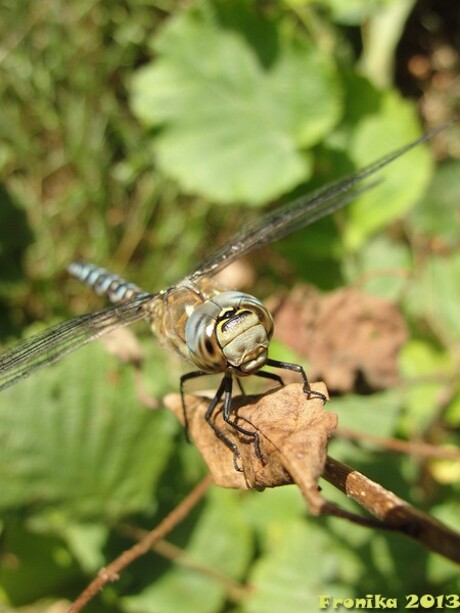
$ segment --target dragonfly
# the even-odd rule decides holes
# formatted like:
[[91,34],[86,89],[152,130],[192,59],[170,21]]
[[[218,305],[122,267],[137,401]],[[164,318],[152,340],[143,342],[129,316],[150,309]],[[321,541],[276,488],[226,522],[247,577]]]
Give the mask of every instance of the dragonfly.
[[151,293],[96,265],[85,262],[74,262],[68,267],[69,273],[84,282],[98,294],[109,299],[112,305],[98,312],[86,314],[56,325],[10,349],[0,356],[0,391],[20,381],[42,367],[46,367],[89,342],[120,328],[145,319],[157,337],[191,364],[194,369],[180,377],[180,390],[187,433],[184,384],[191,379],[215,373],[222,374],[222,380],[205,414],[205,419],[217,436],[233,451],[235,469],[240,470],[238,448],[215,424],[213,418],[217,406],[223,401],[222,418],[237,431],[253,440],[256,456],[260,458],[259,440],[257,434],[239,425],[231,409],[233,388],[235,380],[242,390],[241,379],[253,375],[274,380],[282,385],[282,379],[278,372],[266,371],[264,367],[294,371],[300,375],[306,397],[323,395],[311,389],[305,370],[300,365],[271,359],[267,354],[274,329],[273,317],[262,302],[252,295],[222,287],[214,278],[217,273],[239,258],[263,246],[278,240],[338,210],[364,192],[376,186],[377,180],[365,181],[390,163],[430,138],[440,130],[435,130],[344,178],[278,207],[257,219],[226,242],[176,285]]

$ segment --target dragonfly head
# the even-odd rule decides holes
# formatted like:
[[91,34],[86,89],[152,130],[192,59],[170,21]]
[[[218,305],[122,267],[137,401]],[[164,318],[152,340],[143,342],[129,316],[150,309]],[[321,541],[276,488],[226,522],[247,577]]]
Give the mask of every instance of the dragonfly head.
[[200,305],[189,317],[186,327],[186,342],[191,359],[199,369],[208,372],[231,372],[241,376],[250,375],[262,368],[267,360],[269,343],[273,333],[273,319],[264,305],[256,297],[236,291],[226,291]]

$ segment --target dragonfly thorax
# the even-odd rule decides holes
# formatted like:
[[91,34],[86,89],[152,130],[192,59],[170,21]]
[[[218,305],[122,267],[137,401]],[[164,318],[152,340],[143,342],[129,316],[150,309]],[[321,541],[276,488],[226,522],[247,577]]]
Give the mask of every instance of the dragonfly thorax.
[[256,297],[236,291],[226,291],[211,299],[206,301],[195,310],[188,319],[185,332],[187,348],[191,359],[199,369],[208,372],[229,372],[242,376],[252,374],[264,366],[268,356],[268,346],[273,333],[273,319],[264,305]]

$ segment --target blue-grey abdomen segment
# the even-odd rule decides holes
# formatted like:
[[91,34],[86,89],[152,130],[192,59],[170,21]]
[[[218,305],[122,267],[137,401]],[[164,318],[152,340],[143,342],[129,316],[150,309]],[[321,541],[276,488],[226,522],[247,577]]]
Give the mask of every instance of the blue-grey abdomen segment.
[[99,295],[106,296],[112,303],[123,303],[138,298],[142,298],[149,295],[136,285],[127,281],[121,277],[108,271],[103,268],[87,262],[73,262],[66,268],[72,275],[87,285]]

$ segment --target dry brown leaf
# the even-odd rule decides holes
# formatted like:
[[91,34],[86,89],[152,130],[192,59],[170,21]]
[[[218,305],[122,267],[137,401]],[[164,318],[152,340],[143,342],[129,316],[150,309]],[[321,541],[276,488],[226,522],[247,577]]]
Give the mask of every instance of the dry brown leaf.
[[378,389],[389,387],[398,382],[398,352],[408,337],[404,319],[395,305],[387,300],[352,289],[340,290],[324,295],[309,287],[297,287],[275,310],[275,335],[303,356],[311,359],[310,377],[324,379],[330,390],[343,392],[355,389],[360,380],[364,380],[367,387]]
[[[296,482],[308,500],[312,513],[319,504],[317,482],[323,471],[327,452],[327,443],[337,425],[337,418],[335,414],[325,410],[323,400],[315,396],[308,398],[300,384],[293,384],[259,396],[239,396],[232,400],[232,415],[237,418],[237,423],[244,428],[258,433],[260,441],[261,460],[256,455],[253,439],[238,432],[222,420],[222,405],[215,412],[214,423],[239,448],[241,473],[235,470],[232,451],[217,437],[212,429],[205,421],[204,416],[210,402],[209,398],[187,395],[186,402],[190,437],[201,453],[217,485],[228,488],[261,489]],[[178,394],[170,394],[164,400],[165,405],[183,422],[181,399]],[[313,389],[327,396],[327,391],[323,383],[312,385]]]
[[135,368],[140,366],[144,358],[144,354],[139,342],[134,332],[126,328],[120,327],[100,338],[102,344],[104,345],[108,352],[116,357],[124,363],[134,364]]

